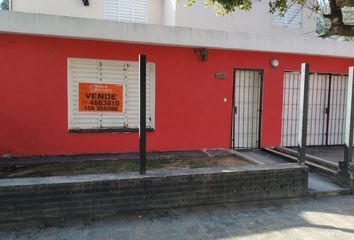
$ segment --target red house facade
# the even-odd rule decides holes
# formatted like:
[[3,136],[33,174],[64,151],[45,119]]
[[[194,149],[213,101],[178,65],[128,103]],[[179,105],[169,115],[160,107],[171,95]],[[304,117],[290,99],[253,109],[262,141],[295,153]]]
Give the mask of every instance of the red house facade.
[[[148,123],[147,146],[149,151],[206,149],[211,148],[252,148],[282,145],[282,126],[284,122],[284,81],[286,72],[298,72],[302,62],[310,63],[311,73],[346,76],[349,66],[354,66],[354,44],[323,40],[231,33],[135,24],[16,13],[5,13],[0,16],[0,22],[7,17],[9,25],[0,24],[0,57],[1,75],[0,82],[2,100],[0,106],[0,156],[63,155],[90,153],[133,152],[138,151],[137,112],[137,85],[136,64],[139,54],[147,54],[149,76],[148,101]],[[78,87],[81,82],[100,84],[122,84],[124,93],[124,109],[120,112],[79,112]],[[204,47],[207,51],[207,61],[201,61],[200,51]],[[272,60],[278,60],[278,66],[270,64]]]

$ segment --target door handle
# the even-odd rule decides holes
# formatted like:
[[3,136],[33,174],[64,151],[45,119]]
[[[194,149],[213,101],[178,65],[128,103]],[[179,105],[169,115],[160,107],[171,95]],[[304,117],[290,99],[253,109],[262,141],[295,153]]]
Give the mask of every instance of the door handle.
[[237,114],[237,106],[235,106],[234,109],[234,114]]

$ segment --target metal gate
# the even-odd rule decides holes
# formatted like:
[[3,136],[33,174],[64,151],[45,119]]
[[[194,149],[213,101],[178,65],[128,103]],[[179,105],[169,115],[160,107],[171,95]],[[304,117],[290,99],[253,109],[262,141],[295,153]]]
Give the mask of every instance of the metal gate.
[[[307,137],[307,145],[311,146],[322,145],[338,145],[343,144],[344,130],[344,121],[346,90],[347,80],[347,76],[343,75],[332,74],[312,73],[309,79],[309,99],[308,114]],[[297,146],[298,113],[300,78],[300,72],[285,72],[284,76],[283,99],[282,128],[282,146]]]
[[234,74],[234,78],[233,119],[232,137],[233,147],[234,148],[242,149],[259,148],[260,144],[261,115],[262,103],[262,94],[263,72],[262,70],[245,69],[235,69]]

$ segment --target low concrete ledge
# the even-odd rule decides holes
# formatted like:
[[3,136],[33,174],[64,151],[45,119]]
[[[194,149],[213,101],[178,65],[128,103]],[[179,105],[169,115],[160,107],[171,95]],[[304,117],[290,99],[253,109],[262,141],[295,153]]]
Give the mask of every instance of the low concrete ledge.
[[[42,155],[34,156],[12,157],[0,157],[0,168],[3,167],[28,166],[26,167],[45,164],[68,163],[79,163],[97,161],[136,160],[140,158],[139,152],[123,152],[121,153],[106,153],[86,154],[64,155]],[[177,159],[200,158],[205,158],[227,156],[231,156],[233,155],[237,157],[234,153],[235,151],[228,149],[219,148],[217,149],[189,150],[187,151],[157,151],[147,152],[147,159]]]
[[[325,159],[321,158],[308,154],[306,154],[306,160],[310,161],[314,163],[322,165],[332,170],[337,171],[338,169],[338,164],[335,163]],[[275,150],[288,154],[295,157],[298,157],[298,152],[295,150],[289,148],[278,146],[279,147],[275,147]]]
[[230,151],[234,156],[238,157],[238,158],[251,163],[258,165],[264,165],[266,164],[253,158],[249,157],[244,154],[242,154],[242,153],[235,150],[230,150]]
[[297,197],[307,196],[308,174],[308,167],[296,164],[280,164],[271,166],[258,165],[227,168],[209,168],[174,170],[162,169],[151,171],[146,175],[142,176],[135,173],[74,176],[15,179],[6,179],[0,180],[0,226],[15,226],[20,223],[56,221],[77,217],[95,217],[135,211],[196,205],[236,202]]

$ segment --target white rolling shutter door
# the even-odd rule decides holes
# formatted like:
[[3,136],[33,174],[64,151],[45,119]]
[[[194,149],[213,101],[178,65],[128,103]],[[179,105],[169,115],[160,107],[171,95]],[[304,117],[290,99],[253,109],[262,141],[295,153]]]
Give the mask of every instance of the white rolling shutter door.
[[98,67],[99,69],[98,61],[92,60],[81,61],[74,59],[68,59],[68,90],[69,88],[68,96],[69,118],[69,129],[86,129],[99,128],[100,124],[100,117],[98,113],[91,112],[79,113],[78,110],[78,85],[79,81],[86,82],[95,83],[99,82],[99,74]]
[[[106,60],[88,59],[80,59],[70,58],[68,61],[68,78],[69,130],[90,129],[135,129],[139,127],[139,73],[138,62]],[[124,93],[124,100],[123,113],[109,112],[78,112],[78,86],[79,82],[98,83],[114,83],[123,85]],[[147,63],[147,128],[154,128],[155,100],[155,65],[152,63]]]
[[123,85],[124,93],[124,102],[123,113],[117,113],[105,112],[101,114],[101,118],[102,128],[111,128],[128,127],[126,123],[126,118],[127,106],[126,102],[127,96],[127,89],[130,89],[127,85],[125,76],[127,70],[126,63],[119,61],[109,61],[98,61],[102,65],[100,74],[102,77],[102,83],[117,83]]
[[105,0],[104,5],[104,15],[105,19],[112,20],[130,22],[147,23],[148,19],[148,0]]
[[[126,72],[126,82],[128,86],[127,93],[127,98],[126,105],[129,110],[126,115],[127,119],[127,124],[129,128],[138,128],[139,124],[139,74],[138,76],[139,71],[139,67],[137,62],[133,62],[127,65],[129,65]],[[154,101],[155,97],[154,90],[154,82],[155,77],[154,70],[154,64],[147,64],[147,72],[146,76],[147,80],[146,91],[146,98],[147,126],[153,128],[154,116]]]

